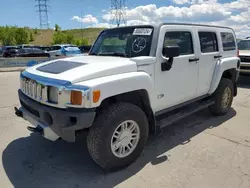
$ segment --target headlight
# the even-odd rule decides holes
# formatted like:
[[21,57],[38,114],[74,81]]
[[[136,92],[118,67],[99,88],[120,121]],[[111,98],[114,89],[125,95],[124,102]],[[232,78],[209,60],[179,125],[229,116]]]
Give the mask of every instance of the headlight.
[[54,103],[56,103],[57,105],[58,101],[58,88],[57,87],[49,86],[48,87],[48,98],[49,102]]
[[90,107],[91,103],[90,99],[90,95],[91,89],[89,87],[78,85],[71,85],[64,88],[64,92],[68,93],[69,97],[69,101],[66,104],[67,107],[74,107],[78,108],[85,107],[87,108]]
[[91,89],[84,86],[72,86],[65,89],[70,93],[70,103],[66,104],[66,106],[71,107],[76,107],[78,108],[82,107],[86,108],[90,108],[92,103],[98,103],[101,95],[101,91],[99,90],[91,90]]

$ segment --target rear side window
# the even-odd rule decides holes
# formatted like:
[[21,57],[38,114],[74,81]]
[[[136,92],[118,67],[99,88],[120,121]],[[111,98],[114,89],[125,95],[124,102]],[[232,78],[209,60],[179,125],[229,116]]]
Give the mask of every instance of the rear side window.
[[164,47],[171,46],[179,46],[180,48],[180,55],[184,55],[193,54],[194,51],[193,48],[192,36],[190,32],[182,31],[170,31],[172,32],[167,32],[165,35],[164,43]]
[[33,52],[38,53],[43,53],[43,51],[42,50],[33,48]]
[[225,32],[221,32],[221,36],[223,45],[223,50],[226,51],[231,51],[236,49],[236,44],[235,39],[232,33]]
[[56,50],[60,50],[61,48],[61,46],[52,46],[51,49],[51,51]]
[[19,53],[25,53],[25,50],[23,49],[19,49]]
[[217,40],[216,33],[212,32],[199,32],[199,36],[201,51],[203,53],[217,52],[218,50],[218,44]]
[[25,53],[32,53],[34,51],[31,49],[25,49]]

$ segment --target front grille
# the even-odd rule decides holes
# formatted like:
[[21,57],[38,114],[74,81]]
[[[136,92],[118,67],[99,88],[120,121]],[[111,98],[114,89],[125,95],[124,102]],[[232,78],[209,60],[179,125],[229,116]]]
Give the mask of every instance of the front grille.
[[31,98],[36,100],[39,101],[43,101],[43,102],[47,101],[47,86],[46,86],[26,77],[22,77],[24,78],[21,78],[21,84],[20,82],[22,92]]
[[40,117],[40,115],[38,111],[27,105],[22,101],[20,101],[21,105],[27,110],[34,115],[38,117]]
[[250,56],[240,56],[241,62],[250,62]]

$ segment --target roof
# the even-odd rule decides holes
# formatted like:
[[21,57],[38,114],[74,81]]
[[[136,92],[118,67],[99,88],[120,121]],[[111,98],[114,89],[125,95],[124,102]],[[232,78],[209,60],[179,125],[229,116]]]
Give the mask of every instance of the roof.
[[[179,25],[194,26],[210,27],[223,28],[232,30],[232,28],[223,26],[213,25],[198,24],[188,23],[175,23],[171,22],[173,23],[167,23],[153,24],[149,25],[151,24],[145,25],[139,25],[127,26],[123,26],[119,27],[120,28],[135,27],[152,27],[159,28],[164,25]],[[115,29],[119,28],[118,27],[113,28],[105,29],[106,30]]]
[[185,23],[162,23],[164,24],[160,24],[160,26],[165,25],[185,25],[196,26],[211,27],[224,28],[228,29],[232,29],[233,28],[223,26],[213,25],[199,24]]

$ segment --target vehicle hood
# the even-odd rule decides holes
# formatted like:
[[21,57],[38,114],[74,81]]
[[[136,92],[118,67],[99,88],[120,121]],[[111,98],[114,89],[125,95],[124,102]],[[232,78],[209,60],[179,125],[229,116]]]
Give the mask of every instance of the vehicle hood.
[[250,50],[239,50],[239,55],[242,56],[250,56]]
[[26,69],[27,72],[40,76],[56,79],[69,81],[72,83],[76,83],[78,82],[106,76],[124,73],[137,71],[137,63],[128,58],[118,57],[93,56],[87,56],[81,55],[83,56],[72,57],[54,60],[39,64],[32,67]]

